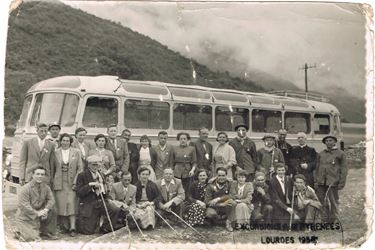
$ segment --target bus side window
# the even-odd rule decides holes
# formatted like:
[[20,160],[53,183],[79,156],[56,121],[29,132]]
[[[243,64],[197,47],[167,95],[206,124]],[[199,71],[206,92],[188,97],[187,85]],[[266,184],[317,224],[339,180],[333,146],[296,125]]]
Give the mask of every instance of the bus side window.
[[216,130],[219,131],[234,131],[234,129],[237,125],[244,124],[248,126],[249,120],[249,110],[244,108],[224,107],[216,107],[215,112],[215,122]]
[[268,133],[273,133],[281,128],[282,123],[282,119],[281,112],[279,111],[264,110],[254,109],[252,112],[252,130],[253,132]]
[[285,122],[285,129],[291,134],[296,134],[299,132],[310,133],[311,129],[310,114],[306,113],[289,112],[285,112],[284,118]]
[[169,103],[163,102],[152,101],[138,100],[126,100],[125,105],[125,118],[124,116],[125,127],[130,128],[160,129],[168,129],[170,124],[169,113],[170,109]]
[[330,116],[327,114],[315,114],[314,117],[314,133],[317,134],[329,134],[330,132]]
[[207,129],[211,130],[212,126],[212,107],[207,105],[202,105],[188,104],[178,103],[173,105],[173,128],[180,130],[196,130],[202,127],[206,127]]
[[117,99],[113,98],[103,97],[88,97],[85,108],[82,122],[83,126],[88,127],[95,127],[104,128],[111,124],[118,124],[118,103]]

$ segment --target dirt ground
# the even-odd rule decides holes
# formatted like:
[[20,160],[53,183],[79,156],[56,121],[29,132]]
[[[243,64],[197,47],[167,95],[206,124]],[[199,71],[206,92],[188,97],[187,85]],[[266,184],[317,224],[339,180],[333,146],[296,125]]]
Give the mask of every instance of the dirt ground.
[[[213,244],[218,243],[259,243],[266,242],[266,237],[273,237],[282,236],[294,238],[295,243],[312,236],[317,237],[317,243],[331,243],[339,247],[343,241],[346,246],[350,245],[355,246],[361,245],[365,240],[366,233],[368,233],[366,222],[365,198],[366,184],[366,177],[365,168],[351,169],[349,171],[346,187],[340,193],[340,219],[343,230],[316,231],[308,232],[294,232],[274,230],[242,230],[231,233],[227,232],[222,223],[218,222],[216,226],[210,227],[200,227],[196,228],[204,237],[200,236],[189,228],[185,228],[178,224],[172,224],[179,235],[175,234],[165,223],[159,222],[156,229],[144,231],[145,237],[143,238],[136,228],[130,230],[131,234],[127,228],[123,228],[117,231],[114,238],[112,234],[87,236],[85,235],[79,235],[73,239],[69,235],[58,234],[61,238],[60,242],[64,242],[64,248],[69,247],[65,243],[72,244],[70,248],[76,248],[83,249],[89,245],[97,243],[112,243],[121,244],[121,248],[131,248],[134,246],[141,246],[146,243],[152,243],[156,246],[162,243],[180,243],[184,244],[193,243]],[[63,245],[53,245],[58,242],[24,243],[21,246],[13,237],[13,223],[15,216],[15,210],[3,213],[6,242],[11,246],[24,249],[31,247],[42,246],[49,248],[50,244],[54,247]]]

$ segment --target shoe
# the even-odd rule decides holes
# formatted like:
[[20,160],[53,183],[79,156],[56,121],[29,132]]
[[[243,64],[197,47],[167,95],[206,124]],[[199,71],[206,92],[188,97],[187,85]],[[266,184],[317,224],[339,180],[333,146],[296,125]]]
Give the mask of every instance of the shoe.
[[40,235],[44,241],[45,239],[49,240],[47,239],[52,240],[58,240],[59,238],[58,236],[48,233],[44,233]]
[[69,234],[71,237],[75,237],[77,234],[76,230],[75,229],[71,229],[69,233]]
[[226,220],[226,228],[229,232],[233,232],[233,228],[230,221],[228,220]]
[[21,238],[21,234],[19,232],[15,232],[14,237],[16,238],[14,239],[20,240]]

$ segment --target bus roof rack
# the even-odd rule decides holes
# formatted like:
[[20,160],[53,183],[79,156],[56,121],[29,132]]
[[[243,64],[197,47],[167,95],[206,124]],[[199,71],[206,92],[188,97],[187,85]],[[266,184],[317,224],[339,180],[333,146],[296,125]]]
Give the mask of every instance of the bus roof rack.
[[292,97],[302,99],[317,101],[329,103],[329,98],[317,92],[309,92],[294,90],[276,90],[274,91],[270,91],[267,93],[280,96]]

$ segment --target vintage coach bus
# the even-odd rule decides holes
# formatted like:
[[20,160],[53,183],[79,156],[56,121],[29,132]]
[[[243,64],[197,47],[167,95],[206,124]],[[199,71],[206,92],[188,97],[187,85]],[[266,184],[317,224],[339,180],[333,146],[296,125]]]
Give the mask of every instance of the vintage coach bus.
[[320,151],[323,147],[321,140],[327,134],[336,134],[341,142],[343,136],[340,127],[340,114],[336,107],[325,102],[260,93],[254,93],[231,90],[208,88],[200,86],[170,84],[159,82],[124,80],[114,76],[99,76],[95,77],[77,76],[63,76],[42,81],[32,86],[26,94],[22,112],[17,126],[13,148],[12,175],[17,182],[19,171],[19,154],[23,141],[37,135],[35,126],[39,121],[48,124],[54,122],[61,124],[62,132],[73,134],[76,128],[82,126],[88,130],[88,139],[92,139],[98,133],[106,133],[106,126],[111,123],[118,123],[119,133],[126,128],[132,131],[132,141],[139,143],[139,137],[144,134],[148,134],[155,143],[159,130],[165,130],[169,133],[171,143],[177,143],[175,139],[177,133],[181,131],[188,131],[193,137],[197,137],[197,128],[204,127],[209,129],[211,142],[216,143],[215,139],[218,131],[226,131],[231,138],[235,137],[234,126],[244,123],[249,126],[248,136],[254,140],[259,148],[262,144],[261,139],[265,133],[274,133],[282,127],[288,130],[288,141],[292,144],[296,144],[296,133],[303,130],[308,136],[308,143]]

